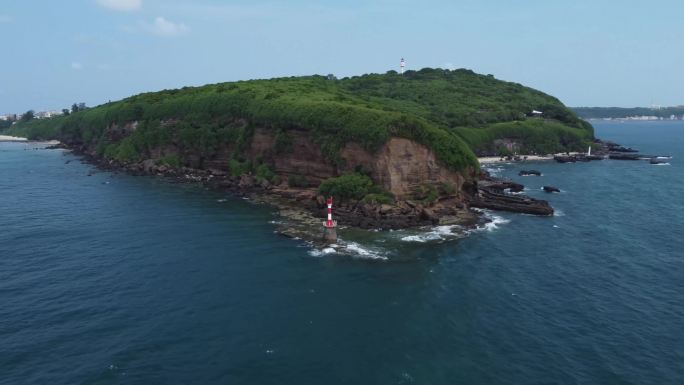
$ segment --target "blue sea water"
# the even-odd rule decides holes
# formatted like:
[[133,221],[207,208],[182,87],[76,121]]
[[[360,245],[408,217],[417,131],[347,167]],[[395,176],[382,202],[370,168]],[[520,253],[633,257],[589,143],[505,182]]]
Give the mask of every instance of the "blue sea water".
[[[684,384],[684,124],[680,122],[596,123],[597,135],[649,153],[674,155],[670,165],[655,166],[643,161],[607,161],[579,164],[496,165],[492,171],[525,183],[531,196],[546,197],[558,211],[553,218],[494,213],[495,224],[457,240],[440,242],[399,232],[378,234],[354,245],[363,251],[352,256],[314,252],[305,243],[275,235],[276,210],[193,186],[175,185],[159,179],[101,172],[58,150],[32,150],[33,144],[0,143],[0,384]],[[543,177],[517,177],[520,168],[539,168]],[[563,193],[546,196],[539,188],[545,184],[557,186]],[[373,258],[385,246],[383,258]]]

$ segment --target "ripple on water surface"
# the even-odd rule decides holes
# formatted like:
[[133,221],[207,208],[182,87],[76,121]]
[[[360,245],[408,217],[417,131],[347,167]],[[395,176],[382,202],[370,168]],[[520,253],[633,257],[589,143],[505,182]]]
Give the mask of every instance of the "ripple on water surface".
[[[684,202],[676,193],[683,190],[684,125],[597,124],[597,135],[649,153],[673,154],[670,167],[652,167],[646,162],[609,161],[575,165],[535,164],[544,177],[523,179],[531,196],[549,200],[558,215],[544,218],[490,212],[492,222],[465,235],[454,227],[439,227],[418,231],[342,233],[339,246],[314,250],[303,241],[277,236],[274,209],[189,186],[174,185],[154,179],[99,172],[58,151],[24,151],[26,144],[0,144],[0,305],[0,383],[136,383],[268,384],[273,383],[358,383],[503,384],[582,383],[680,384],[684,357],[683,260]],[[518,181],[518,164],[496,166],[500,175]],[[539,190],[543,184],[555,185],[567,193],[550,195]]]

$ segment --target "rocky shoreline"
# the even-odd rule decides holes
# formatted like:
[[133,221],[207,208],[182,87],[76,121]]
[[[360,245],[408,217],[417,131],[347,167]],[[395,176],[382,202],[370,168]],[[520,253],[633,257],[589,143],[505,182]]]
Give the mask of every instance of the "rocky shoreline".
[[[393,230],[441,225],[458,225],[466,229],[473,228],[487,221],[478,209],[487,209],[546,216],[553,215],[553,209],[546,201],[509,193],[520,193],[524,188],[520,184],[495,178],[483,171],[479,180],[463,189],[467,199],[454,195],[439,196],[434,202],[426,203],[407,200],[386,204],[355,202],[335,202],[335,218],[340,225],[355,228]],[[203,185],[210,189],[248,198],[254,201],[268,203],[280,209],[281,216],[301,222],[306,222],[309,229],[319,223],[325,216],[325,201],[315,188],[293,188],[284,183],[275,185],[265,180],[259,180],[253,175],[232,176],[223,170],[212,169],[176,168],[164,165],[149,159],[141,162],[126,164],[96,156],[84,146],[71,146],[60,144],[49,148],[64,148],[81,157],[84,161],[104,170],[127,173],[131,175],[164,177],[175,183],[190,183]],[[305,231],[300,235],[295,231],[284,230],[280,232],[289,236],[298,237],[309,231]]]

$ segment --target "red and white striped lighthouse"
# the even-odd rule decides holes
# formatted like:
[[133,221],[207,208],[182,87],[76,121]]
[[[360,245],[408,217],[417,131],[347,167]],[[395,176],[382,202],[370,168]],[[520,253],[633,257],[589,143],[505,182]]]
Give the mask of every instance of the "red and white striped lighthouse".
[[400,74],[402,74],[403,76],[405,66],[405,62],[404,58],[401,58],[400,65]]
[[337,222],[332,219],[332,210],[333,198],[329,197],[326,202],[327,204],[327,220],[323,222],[324,231],[323,234],[323,239],[328,243],[335,243],[337,240],[337,235],[336,230]]
[[324,226],[330,228],[335,227],[335,223],[332,219],[332,209],[333,199],[334,198],[330,197],[327,200],[327,220]]

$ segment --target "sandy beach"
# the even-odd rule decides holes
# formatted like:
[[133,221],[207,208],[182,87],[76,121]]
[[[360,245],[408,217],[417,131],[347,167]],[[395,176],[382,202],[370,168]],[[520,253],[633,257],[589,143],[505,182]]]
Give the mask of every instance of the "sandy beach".
[[542,155],[544,156],[536,155],[519,155],[523,160],[518,161],[508,160],[504,158],[500,157],[478,157],[480,164],[491,164],[500,163],[521,162],[544,161],[554,160],[553,155]]
[[0,135],[0,142],[23,142],[28,140],[25,138],[9,136],[4,135]]
[[559,155],[583,155],[586,153],[580,152],[572,152],[568,153],[563,153],[544,155],[517,155],[522,159],[518,161],[512,160],[507,160],[506,158],[498,157],[478,157],[480,164],[511,163],[519,163],[541,161],[549,161],[554,160],[554,156]]

